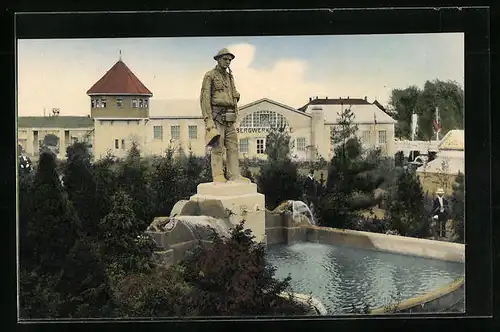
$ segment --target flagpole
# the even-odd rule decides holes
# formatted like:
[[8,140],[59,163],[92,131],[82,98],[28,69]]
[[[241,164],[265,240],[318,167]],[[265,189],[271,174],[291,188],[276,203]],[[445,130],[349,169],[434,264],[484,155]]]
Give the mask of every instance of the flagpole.
[[440,122],[439,117],[439,109],[437,105],[436,108],[436,122],[438,126],[437,125],[436,136],[437,141],[439,141]]

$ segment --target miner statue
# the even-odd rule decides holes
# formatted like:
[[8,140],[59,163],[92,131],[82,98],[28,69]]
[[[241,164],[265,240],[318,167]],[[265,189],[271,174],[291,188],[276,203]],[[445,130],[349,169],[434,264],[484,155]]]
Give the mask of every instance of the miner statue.
[[[217,62],[216,67],[205,74],[201,89],[200,101],[202,113],[206,127],[206,145],[211,148],[211,160],[212,182],[219,182],[233,181],[244,182],[251,182],[240,174],[238,144],[238,139],[235,124],[238,114],[238,109],[237,104],[240,98],[240,94],[236,89],[233,75],[229,66],[231,62],[235,57],[228,49],[224,48],[217,53],[214,58]],[[224,172],[224,151],[226,158],[226,163],[227,173]]]

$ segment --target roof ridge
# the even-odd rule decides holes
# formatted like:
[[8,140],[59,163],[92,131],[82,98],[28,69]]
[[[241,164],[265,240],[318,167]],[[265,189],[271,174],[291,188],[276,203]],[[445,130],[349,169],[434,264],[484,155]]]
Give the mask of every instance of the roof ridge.
[[110,94],[116,94],[118,95],[124,93],[129,94],[148,95],[152,96],[152,93],[127,65],[122,60],[118,60],[104,75],[87,90],[87,95],[103,93]]
[[[141,90],[141,87],[137,85],[139,84],[143,85],[145,87],[142,83],[133,73],[129,67],[124,63],[122,62],[125,67],[127,71],[127,75],[129,79],[136,89],[139,91]],[[135,76],[135,80],[134,79]]]

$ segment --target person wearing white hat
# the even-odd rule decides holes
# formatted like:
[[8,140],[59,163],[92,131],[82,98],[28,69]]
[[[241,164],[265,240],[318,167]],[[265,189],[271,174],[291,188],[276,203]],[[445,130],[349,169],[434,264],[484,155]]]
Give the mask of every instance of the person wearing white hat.
[[448,200],[444,196],[444,191],[441,187],[436,192],[436,196],[433,202],[433,219],[437,222],[438,226],[438,234],[442,237],[446,237],[446,222],[449,210],[449,204]]

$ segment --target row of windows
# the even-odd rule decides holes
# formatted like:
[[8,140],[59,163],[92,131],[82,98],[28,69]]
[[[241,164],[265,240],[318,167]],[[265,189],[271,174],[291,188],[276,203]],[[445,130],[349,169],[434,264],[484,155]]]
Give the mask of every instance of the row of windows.
[[[239,140],[239,152],[242,153],[249,153],[249,139],[247,138],[243,138]],[[261,138],[256,140],[256,148],[257,154],[264,154],[265,152],[265,139]],[[306,140],[304,137],[300,137],[296,139],[296,145],[297,151],[305,151],[306,149]]]
[[[163,140],[164,135],[163,134],[163,126],[153,126],[153,136],[155,140]],[[170,135],[171,139],[177,140],[180,139],[180,126],[178,125],[172,125],[174,126],[170,126]],[[188,135],[189,139],[197,139],[198,137],[198,129],[196,125],[192,125],[188,126]]]
[[[106,108],[107,106],[107,99],[105,98],[92,98],[91,101],[91,107],[94,108]],[[144,99],[140,98],[142,99],[132,99],[131,102],[131,107],[134,108],[147,108],[148,106],[148,99]],[[118,108],[122,108],[123,106],[123,98],[121,97],[117,97],[116,100],[116,107]]]
[[[378,133],[378,143],[381,144],[386,144],[387,142],[387,134],[386,130],[379,130]],[[367,130],[362,132],[362,138],[361,136],[362,143],[369,144],[371,140],[371,131]]]
[[[239,152],[242,153],[249,153],[249,140],[250,139],[246,138],[244,139],[240,139],[239,142]],[[256,142],[256,150],[257,154],[264,154],[265,152],[265,140],[263,139],[257,139]]]
[[244,117],[240,123],[240,127],[245,128],[266,128],[277,127],[288,126],[288,122],[284,116],[275,112],[269,111],[257,111]]

